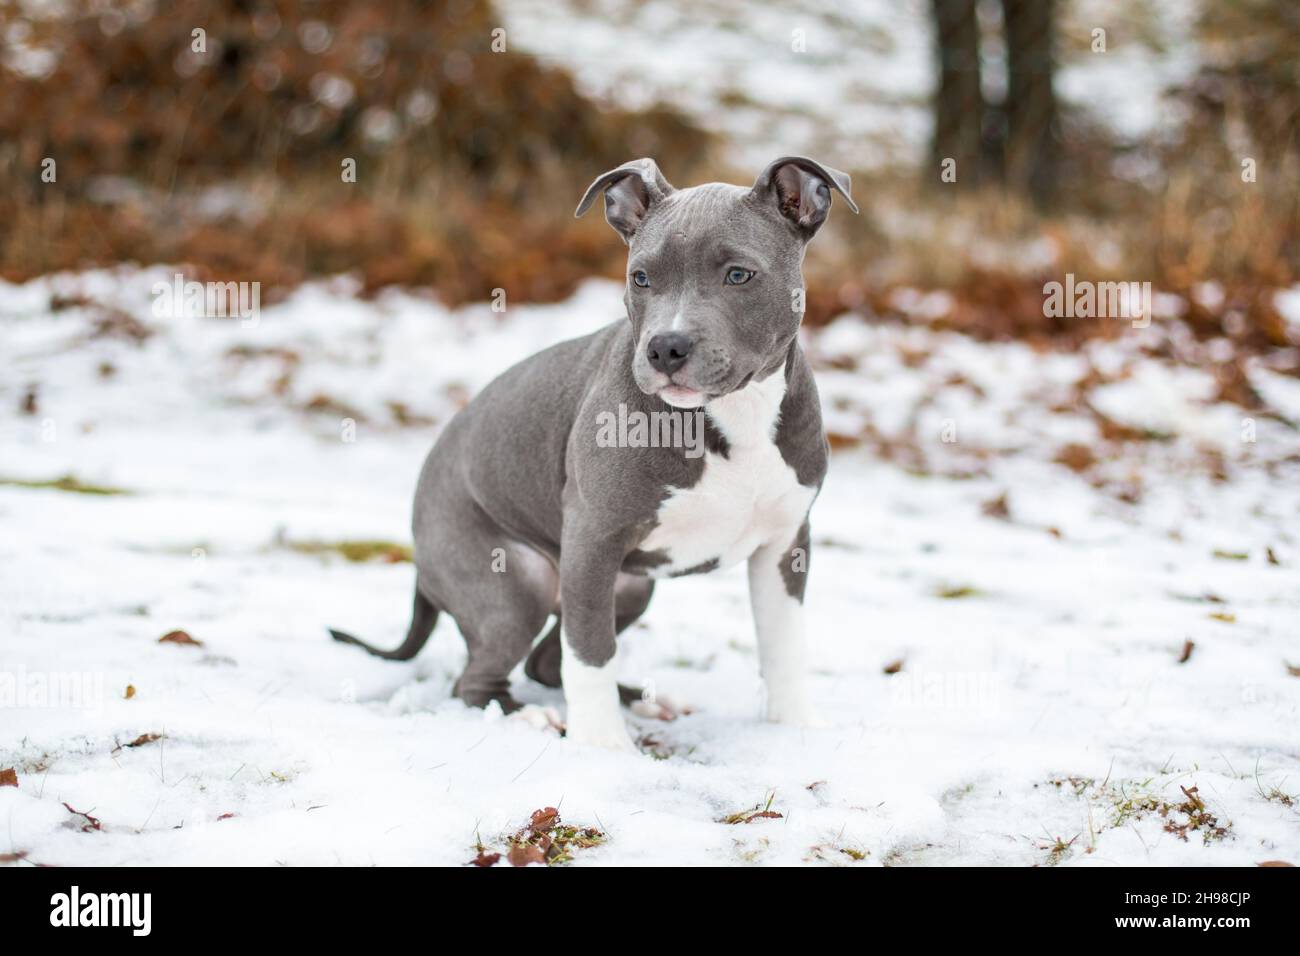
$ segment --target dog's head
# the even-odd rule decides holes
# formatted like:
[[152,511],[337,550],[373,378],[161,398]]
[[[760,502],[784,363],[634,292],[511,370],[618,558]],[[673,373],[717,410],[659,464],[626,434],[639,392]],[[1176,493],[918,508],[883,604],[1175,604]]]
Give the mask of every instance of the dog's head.
[[603,190],[607,220],[629,246],[625,300],[636,343],[632,371],[639,389],[677,407],[696,407],[774,372],[782,366],[802,317],[803,283],[801,268],[805,247],[828,216],[832,190],[839,191],[855,214],[848,175],[809,159],[789,156],[769,164],[750,189],[716,182],[676,191],[651,159],[635,160],[599,176],[586,191],[574,215],[583,216]]

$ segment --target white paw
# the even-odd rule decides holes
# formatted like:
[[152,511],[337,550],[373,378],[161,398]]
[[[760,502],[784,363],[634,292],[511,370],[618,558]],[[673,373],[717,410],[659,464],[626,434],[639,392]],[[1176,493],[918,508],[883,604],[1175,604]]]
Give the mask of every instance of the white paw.
[[822,719],[812,706],[804,701],[777,702],[769,701],[764,715],[767,721],[784,725],[809,729],[823,729],[830,726],[829,722]]
[[629,708],[636,715],[644,718],[665,721],[672,721],[678,717],[691,714],[694,710],[691,706],[662,695],[657,695],[652,699],[642,699],[634,701]]
[[639,753],[620,716],[616,724],[609,721],[588,721],[574,718],[571,714],[565,734],[567,740],[580,744],[597,747],[608,750],[632,753]]
[[536,730],[560,732],[564,731],[564,723],[558,711],[552,707],[546,707],[534,704],[526,704],[508,715],[508,719],[524,723]]

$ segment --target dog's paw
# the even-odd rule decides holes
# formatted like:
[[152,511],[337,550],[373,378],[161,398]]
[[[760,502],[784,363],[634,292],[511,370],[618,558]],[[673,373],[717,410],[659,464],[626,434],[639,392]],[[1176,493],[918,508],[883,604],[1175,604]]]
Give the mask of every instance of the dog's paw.
[[562,733],[565,729],[563,721],[558,711],[552,707],[546,707],[535,704],[525,704],[508,715],[508,719],[521,722],[538,730]]
[[621,717],[616,724],[609,722],[568,721],[565,734],[566,740],[581,744],[618,752],[636,753],[640,752],[633,742]]
[[665,721],[671,721],[694,712],[694,708],[689,705],[661,695],[657,695],[652,699],[643,698],[632,702],[629,708],[636,715],[644,718]]
[[813,707],[805,702],[793,702],[785,703],[769,701],[765,713],[765,719],[769,722],[807,729],[824,729],[832,725],[819,715]]

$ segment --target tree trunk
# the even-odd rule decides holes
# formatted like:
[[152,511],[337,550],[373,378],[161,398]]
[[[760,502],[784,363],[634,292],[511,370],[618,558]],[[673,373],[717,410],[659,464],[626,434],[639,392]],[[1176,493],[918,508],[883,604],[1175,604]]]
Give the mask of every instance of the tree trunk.
[[1040,205],[1050,204],[1055,197],[1058,183],[1059,139],[1057,104],[1053,87],[1055,0],[1002,0],[1007,50],[1008,79],[1006,104],[1007,138],[1005,150],[1005,176],[1010,186],[1028,194]]
[[946,160],[955,160],[956,186],[968,188],[977,185],[980,178],[981,154],[981,137],[984,119],[984,106],[980,85],[979,62],[979,28],[976,16],[976,0],[931,0],[939,69],[939,84],[933,100],[934,129],[931,147],[931,165],[926,174],[926,181],[948,186],[949,180],[941,177]]

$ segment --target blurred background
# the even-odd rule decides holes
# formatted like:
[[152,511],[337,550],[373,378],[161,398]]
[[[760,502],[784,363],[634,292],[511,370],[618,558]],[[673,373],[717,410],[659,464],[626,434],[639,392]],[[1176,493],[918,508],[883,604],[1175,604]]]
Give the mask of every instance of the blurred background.
[[[1297,857],[1300,558],[1300,11],[1294,0],[646,0],[280,0],[0,0],[0,657],[44,677],[74,666],[100,680],[97,707],[21,709],[0,754],[20,785],[0,788],[0,855],[42,863],[462,863],[543,805],[610,829],[607,862],[1089,863],[1234,865]],[[652,155],[674,185],[751,181],[772,158],[805,154],[851,173],[860,217],[838,202],[808,254],[805,350],[815,372],[834,456],[812,519],[815,562],[808,599],[815,696],[836,730],[789,736],[754,722],[759,691],[743,569],[672,581],[619,653],[626,673],[702,706],[674,724],[639,728],[643,748],[670,763],[600,765],[528,728],[504,728],[448,699],[465,650],[446,614],[425,653],[407,664],[369,659],[326,641],[326,625],[394,644],[407,625],[411,588],[409,505],[420,463],[441,426],[499,371],[549,345],[620,318],[625,248],[599,214],[571,215],[591,180],[625,160]],[[1149,315],[1065,314],[1048,306],[1048,283],[1150,283]],[[260,284],[260,316],[246,318],[166,300],[175,278]],[[759,798],[787,817],[771,827],[720,824]],[[90,836],[67,824],[73,807],[92,808],[105,826]],[[559,706],[560,696],[518,678],[520,699]]]
[[[596,174],[629,158],[651,154],[678,186],[715,178],[747,183],[770,158],[795,151],[851,171],[864,218],[831,217],[836,241],[821,241],[812,262],[810,324],[847,310],[889,315],[889,290],[902,285],[946,288],[955,298],[938,322],[983,335],[1083,335],[1087,323],[1060,324],[1042,316],[1041,283],[1058,275],[1150,281],[1175,294],[1212,278],[1224,288],[1211,304],[1195,299],[1190,319],[1198,331],[1256,345],[1287,343],[1269,291],[1295,281],[1300,255],[1300,11],[1287,0],[1032,0],[858,0],[852,3],[577,0],[392,0],[382,3],[99,0],[77,3],[8,0],[0,5],[0,158],[1,274],[10,281],[99,263],[187,263],[198,278],[260,280],[266,296],[313,276],[355,273],[368,291],[395,284],[432,286],[447,305],[485,298],[500,287],[516,302],[562,299],[587,275],[619,275],[622,255],[599,221],[572,222],[575,200]],[[57,160],[57,185],[41,181],[44,158]],[[356,160],[355,183],[341,179],[343,159]],[[955,159],[956,182],[941,178],[943,159]]]

